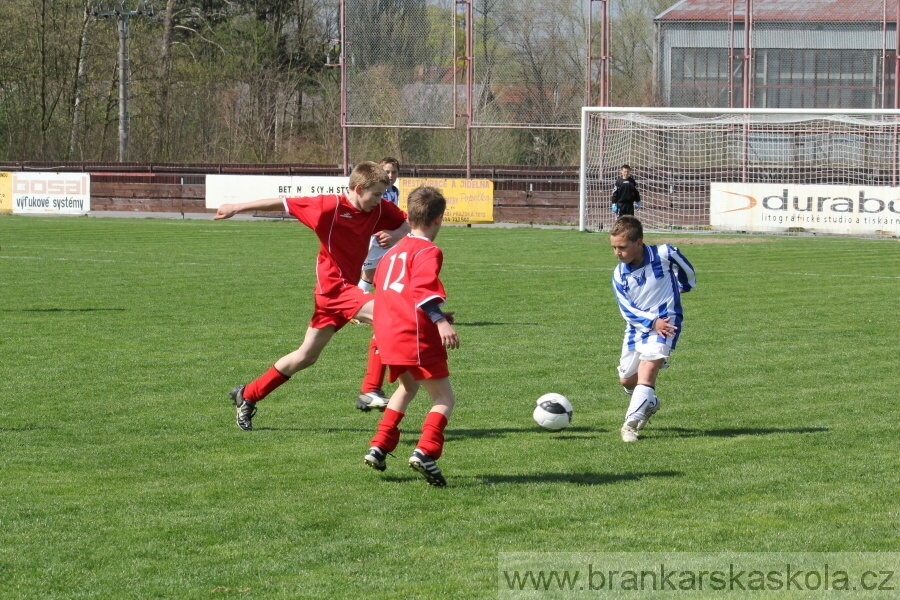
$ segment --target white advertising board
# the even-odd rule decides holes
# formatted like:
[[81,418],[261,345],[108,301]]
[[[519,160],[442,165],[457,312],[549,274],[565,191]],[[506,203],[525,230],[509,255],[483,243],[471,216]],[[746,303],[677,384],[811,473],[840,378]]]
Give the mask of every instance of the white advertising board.
[[263,199],[347,193],[348,187],[348,177],[286,176],[246,175],[206,175],[206,209],[216,209],[223,204],[240,203]]
[[841,234],[874,235],[900,235],[900,187],[846,185],[733,183],[711,182],[710,224],[713,228],[728,231],[783,232],[791,230]]
[[90,175],[85,173],[18,172],[11,172],[11,204],[13,213],[30,214],[83,214],[90,211]]

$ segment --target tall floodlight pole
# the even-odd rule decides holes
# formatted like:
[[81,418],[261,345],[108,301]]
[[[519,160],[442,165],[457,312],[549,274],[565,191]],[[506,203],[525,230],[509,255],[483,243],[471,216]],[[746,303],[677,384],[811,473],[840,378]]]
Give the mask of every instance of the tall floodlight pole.
[[128,48],[129,28],[129,22],[132,17],[144,15],[153,16],[154,9],[152,0],[122,0],[118,2],[102,0],[94,0],[91,5],[90,15],[100,18],[116,18],[119,42],[118,61],[119,87],[119,151],[118,158],[119,162],[125,162],[128,155],[129,122],[128,97],[128,87],[130,68],[130,61]]

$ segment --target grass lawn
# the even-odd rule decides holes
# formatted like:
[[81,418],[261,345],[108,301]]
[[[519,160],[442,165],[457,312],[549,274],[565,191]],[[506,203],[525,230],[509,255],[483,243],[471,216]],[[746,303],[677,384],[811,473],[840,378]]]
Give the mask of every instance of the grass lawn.
[[[897,412],[900,251],[897,240],[648,233],[646,242],[677,244],[697,270],[698,289],[684,297],[686,319],[678,349],[657,383],[662,408],[637,444],[624,444],[618,435],[628,401],[615,376],[623,326],[609,283],[615,262],[607,235],[561,230],[446,227],[437,239],[445,254],[443,278],[463,346],[450,354],[457,407],[450,421],[442,466],[449,487],[434,489],[405,465],[429,402],[423,389],[404,421],[404,438],[383,475],[365,467],[362,460],[380,414],[354,409],[372,328],[349,325],[337,335],[314,367],[298,374],[259,405],[252,433],[238,430],[227,390],[253,379],[301,342],[311,313],[317,240],[297,222],[0,217],[0,504],[0,597],[45,599],[112,598],[496,598],[499,594],[498,555],[511,552],[891,552],[900,546]],[[540,431],[530,417],[536,397],[552,391],[568,396],[575,408],[573,425],[558,434]]]

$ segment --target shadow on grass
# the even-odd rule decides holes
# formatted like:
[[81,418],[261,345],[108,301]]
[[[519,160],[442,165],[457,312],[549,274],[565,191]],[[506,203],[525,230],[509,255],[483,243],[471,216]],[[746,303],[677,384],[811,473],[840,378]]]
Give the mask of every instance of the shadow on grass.
[[517,484],[546,483],[567,483],[579,485],[606,485],[629,481],[635,481],[651,477],[676,477],[684,475],[677,471],[657,471],[655,472],[620,473],[536,473],[524,475],[490,475],[475,477],[476,482],[487,484],[502,484],[506,483]]
[[[684,474],[677,471],[656,471],[654,472],[615,473],[539,473],[512,475],[455,476],[451,473],[444,473],[448,480],[448,487],[471,487],[487,485],[510,484],[559,483],[588,486],[607,485],[631,481],[638,481],[646,478],[679,477]],[[381,476],[381,481],[395,483],[404,483],[422,481],[422,477],[410,471],[408,476],[394,474]]]
[[2,312],[34,312],[43,313],[66,312],[89,312],[112,311],[125,311],[128,309],[120,308],[43,308],[41,309],[35,308],[33,309],[2,309]]
[[658,432],[664,437],[727,437],[773,435],[778,434],[798,434],[819,433],[829,431],[829,428],[823,427],[770,428],[728,428],[704,430],[676,427],[661,427],[646,430]]
[[354,428],[346,427],[342,428],[334,427],[308,426],[310,427],[260,427],[254,426],[253,432],[261,432],[265,431],[282,432],[288,431],[297,432],[308,432],[332,434],[356,433],[363,433],[374,434],[377,428],[377,423],[369,427],[362,427]]
[[32,431],[43,430],[51,430],[55,428],[48,426],[28,425],[30,426],[14,427],[0,427],[0,434],[9,433],[16,433]]
[[538,326],[538,323],[504,322],[454,322],[454,327],[477,327],[500,326]]
[[596,437],[592,434],[609,433],[609,430],[586,427],[570,427],[560,432],[543,431],[536,427],[510,428],[468,429],[447,429],[445,433],[446,439],[463,438],[473,438],[477,439],[484,438],[502,437],[508,434],[533,434],[544,435],[556,439],[568,439],[591,438]]

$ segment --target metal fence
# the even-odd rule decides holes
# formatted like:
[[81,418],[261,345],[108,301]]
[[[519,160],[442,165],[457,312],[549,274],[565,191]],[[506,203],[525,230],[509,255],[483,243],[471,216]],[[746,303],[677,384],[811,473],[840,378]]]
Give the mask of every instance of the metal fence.
[[874,109],[897,108],[897,38],[898,0],[735,0],[729,3],[706,0],[685,0],[654,18],[658,38],[654,81],[660,106],[672,107],[721,108],[807,108]]
[[344,95],[346,99],[345,126],[440,127],[453,127],[455,122],[457,77],[456,54],[455,3],[451,0],[350,0],[342,2],[343,32]]

